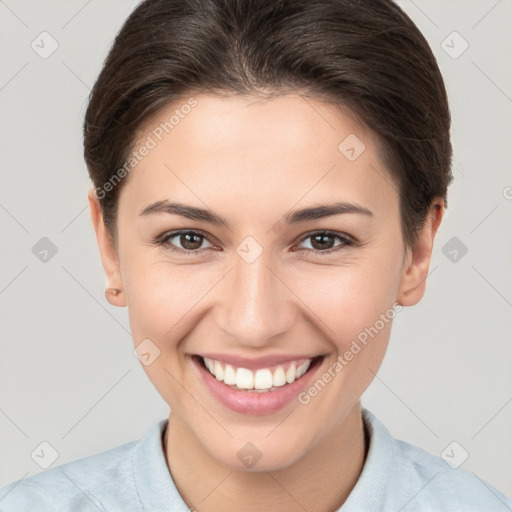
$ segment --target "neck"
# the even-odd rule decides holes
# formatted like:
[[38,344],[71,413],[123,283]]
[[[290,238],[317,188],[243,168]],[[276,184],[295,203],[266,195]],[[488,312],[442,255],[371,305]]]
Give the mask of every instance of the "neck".
[[362,470],[367,452],[367,444],[359,401],[351,410],[336,430],[299,460],[282,470],[257,472],[234,470],[219,463],[209,455],[181,419],[171,413],[164,437],[164,448],[169,470],[180,494],[190,509],[200,512],[224,512],[228,508],[242,512],[258,510],[279,510],[289,512],[312,510],[320,512],[331,512],[342,506],[356,483]]

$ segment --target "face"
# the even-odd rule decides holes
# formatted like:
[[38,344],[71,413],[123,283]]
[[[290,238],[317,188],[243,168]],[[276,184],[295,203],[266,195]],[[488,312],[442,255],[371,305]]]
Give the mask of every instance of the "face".
[[[245,468],[240,449],[250,440],[264,456],[257,470],[270,470],[289,466],[337,432],[378,370],[386,350],[397,301],[404,306],[415,304],[423,295],[434,235],[443,211],[422,231],[417,246],[405,252],[401,231],[397,188],[381,161],[375,139],[347,113],[319,101],[291,94],[269,99],[195,95],[196,107],[182,110],[179,103],[160,111],[141,128],[139,148],[149,137],[156,143],[125,179],[119,198],[117,254],[103,225],[96,197],[89,195],[93,221],[109,285],[123,290],[119,297],[108,297],[113,305],[127,306],[135,345],[144,348],[147,375],[182,424],[213,459],[232,468]],[[168,133],[155,130],[176,111],[186,112]],[[209,363],[216,377],[204,366]]]

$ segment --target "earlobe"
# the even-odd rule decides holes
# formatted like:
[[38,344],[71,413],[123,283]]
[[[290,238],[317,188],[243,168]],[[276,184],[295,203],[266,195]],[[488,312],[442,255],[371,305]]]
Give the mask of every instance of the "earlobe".
[[414,247],[409,249],[407,255],[399,287],[399,291],[396,301],[404,306],[411,306],[417,304],[424,295],[426,287],[426,282],[428,275],[432,252],[434,239],[442,219],[444,212],[444,200],[438,198],[433,204],[430,210],[424,226],[419,234],[418,239]]
[[96,197],[94,188],[88,194],[91,218],[95,232],[101,259],[107,280],[107,287],[105,291],[105,296],[109,303],[116,306],[122,307],[126,306],[125,296],[123,292],[123,285],[118,256],[116,252],[112,238],[105,225],[98,198]]

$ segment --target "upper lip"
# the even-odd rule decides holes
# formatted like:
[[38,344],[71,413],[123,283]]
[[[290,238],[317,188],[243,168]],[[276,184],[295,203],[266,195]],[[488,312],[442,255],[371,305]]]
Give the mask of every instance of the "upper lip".
[[201,354],[197,354],[198,356],[211,359],[230,364],[237,367],[241,367],[249,369],[256,369],[269,367],[299,360],[311,359],[322,356],[319,354],[314,355],[304,354],[271,355],[254,358],[244,356],[216,353],[205,353]]

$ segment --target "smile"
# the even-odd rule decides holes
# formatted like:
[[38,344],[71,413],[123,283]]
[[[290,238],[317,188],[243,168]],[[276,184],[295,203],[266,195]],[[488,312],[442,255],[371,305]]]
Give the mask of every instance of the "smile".
[[230,364],[225,364],[220,361],[204,357],[203,363],[212,375],[218,380],[223,382],[234,389],[261,392],[275,391],[279,387],[292,383],[306,373],[312,363],[313,358],[305,360],[292,361],[288,363],[279,365],[273,367],[261,368],[255,371],[242,367],[235,367]]
[[191,357],[192,363],[205,387],[207,393],[220,405],[238,413],[254,415],[266,415],[274,413],[293,402],[300,407],[297,397],[306,387],[320,367],[326,356],[321,355],[312,357],[287,358],[279,360],[272,358],[263,358],[257,361],[225,356],[216,358],[197,355]]

